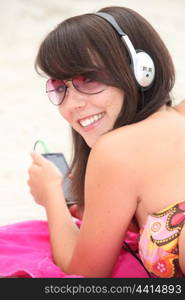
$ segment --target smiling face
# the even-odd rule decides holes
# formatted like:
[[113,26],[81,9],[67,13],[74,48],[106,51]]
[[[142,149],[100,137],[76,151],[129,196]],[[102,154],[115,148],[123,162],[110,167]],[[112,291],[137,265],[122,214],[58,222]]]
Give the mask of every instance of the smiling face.
[[99,93],[94,95],[89,95],[80,93],[73,87],[71,83],[68,83],[68,89],[64,100],[60,106],[59,105],[59,110],[61,114],[72,127],[76,131],[81,135],[89,147],[92,148],[94,144],[95,144],[99,137],[113,129],[113,127],[121,110],[123,104],[124,98],[124,94],[122,90],[116,87],[108,86],[107,85],[106,89]]

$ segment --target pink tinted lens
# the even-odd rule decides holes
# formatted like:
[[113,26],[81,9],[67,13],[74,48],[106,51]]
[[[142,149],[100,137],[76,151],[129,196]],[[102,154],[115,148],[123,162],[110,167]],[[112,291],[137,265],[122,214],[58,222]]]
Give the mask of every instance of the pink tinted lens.
[[51,102],[56,105],[59,105],[62,101],[64,97],[65,93],[65,88],[66,90],[65,83],[63,81],[59,80],[52,79],[48,79],[46,83],[46,91]]
[[106,87],[106,85],[105,84],[100,82],[93,79],[90,79],[83,76],[77,76],[79,77],[75,77],[72,79],[74,87],[79,91],[83,93],[90,94],[96,94],[102,92]]

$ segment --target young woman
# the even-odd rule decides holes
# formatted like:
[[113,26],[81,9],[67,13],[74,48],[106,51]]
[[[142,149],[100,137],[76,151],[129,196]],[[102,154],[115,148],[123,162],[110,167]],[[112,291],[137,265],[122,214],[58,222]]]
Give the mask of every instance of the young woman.
[[46,91],[51,101],[58,106],[59,113],[69,122],[72,129],[74,153],[71,169],[74,194],[78,201],[83,222],[80,227],[76,225],[66,205],[61,185],[63,179],[62,175],[55,166],[37,153],[32,153],[33,162],[29,170],[29,184],[31,193],[37,203],[43,205],[46,211],[54,263],[65,273],[89,277],[111,277],[120,256],[128,229],[140,232],[139,251],[144,267],[155,277],[182,277],[185,272],[185,229],[184,225],[185,215],[185,117],[173,108],[170,93],[174,84],[174,67],[168,51],[157,33],[147,21],[132,9],[121,7],[107,7],[99,11],[100,14],[86,14],[67,19],[50,32],[41,44],[36,61],[36,69],[48,76]]
[[[79,230],[74,223],[66,206],[61,188],[62,176],[53,165],[36,153],[32,153],[33,163],[29,171],[30,176],[29,183],[31,191],[36,201],[45,207],[47,215],[54,261],[61,269],[70,274],[77,274],[90,277],[109,277],[120,253],[125,235],[130,225],[134,222],[140,230],[139,250],[143,262],[148,271],[160,277],[177,277],[185,274],[185,227],[183,226],[185,218],[185,188],[184,184],[185,168],[185,118],[173,109],[170,93],[174,83],[174,69],[169,53],[158,35],[148,22],[135,12],[127,8],[119,7],[108,7],[99,11],[110,15],[87,14],[71,18],[58,25],[43,41],[38,52],[36,66],[49,76],[47,91],[51,101],[58,105],[59,112],[71,124],[74,141],[74,157],[71,169],[73,176],[74,192],[78,199],[80,207],[84,207],[82,224]],[[136,61],[132,54],[133,50],[128,41],[123,41],[123,35],[116,31],[117,23],[129,38],[134,48],[146,53],[150,56],[152,63],[140,55],[141,62]],[[142,83],[141,76],[152,76],[151,82]],[[117,22],[115,27],[111,17]]]

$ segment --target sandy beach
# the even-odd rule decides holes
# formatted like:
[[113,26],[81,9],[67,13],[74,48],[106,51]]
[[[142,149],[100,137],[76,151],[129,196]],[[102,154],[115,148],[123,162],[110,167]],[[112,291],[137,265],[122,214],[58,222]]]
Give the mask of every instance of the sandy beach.
[[45,79],[38,76],[34,69],[34,61],[40,42],[48,32],[64,19],[75,15],[87,12],[95,12],[102,7],[113,5],[126,6],[134,9],[147,18],[160,34],[167,46],[173,58],[176,70],[176,82],[173,93],[176,104],[185,98],[185,44],[184,40],[185,32],[185,0],[119,0],[100,0],[87,1],[83,0],[70,0],[66,1],[52,0],[41,1],[37,0],[0,0],[0,26],[1,30],[0,41],[0,65],[1,69],[0,76],[1,81],[0,130],[1,144],[0,167],[0,225],[31,219],[46,219],[44,209],[36,204],[29,192],[27,184],[27,170],[31,162],[30,153],[36,140],[40,139],[46,142],[51,152],[63,152],[69,163],[71,155],[70,132],[67,123],[60,116],[56,108],[49,102],[45,93]]

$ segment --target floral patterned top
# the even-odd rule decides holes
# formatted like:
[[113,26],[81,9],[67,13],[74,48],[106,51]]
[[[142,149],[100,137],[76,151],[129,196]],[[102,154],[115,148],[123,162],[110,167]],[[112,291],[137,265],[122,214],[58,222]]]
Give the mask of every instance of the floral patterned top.
[[149,272],[156,275],[158,277],[165,278],[180,277],[184,277],[184,276],[180,269],[179,262],[179,255],[178,242],[179,236],[185,222],[185,200],[172,205],[156,213],[149,215],[146,222],[145,226],[141,230],[140,234],[139,247],[139,251],[141,259],[144,265]]

